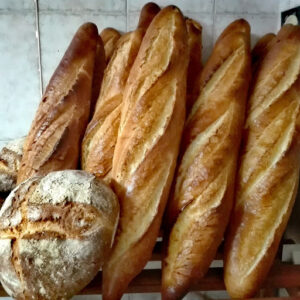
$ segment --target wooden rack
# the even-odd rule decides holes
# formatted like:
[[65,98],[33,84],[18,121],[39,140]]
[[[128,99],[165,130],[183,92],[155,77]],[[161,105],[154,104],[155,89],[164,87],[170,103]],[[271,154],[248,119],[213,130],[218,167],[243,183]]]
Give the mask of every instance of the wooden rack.
[[[278,258],[282,256],[282,249],[284,244],[290,244],[292,241],[283,241],[278,252],[277,258],[274,263],[272,268],[259,294],[259,297],[254,299],[277,299],[300,299],[300,265],[295,265],[283,262]],[[126,293],[156,293],[160,292],[161,274],[161,269],[145,269],[132,281]],[[191,287],[191,291],[216,291],[225,290],[223,279],[223,268],[217,267],[215,268],[211,267],[205,277]],[[90,295],[101,294],[101,273],[100,271],[93,281],[85,288],[81,291],[80,295]],[[162,242],[158,241],[154,249],[151,261],[161,261],[161,256]],[[286,288],[290,296],[289,298],[276,298],[277,293],[279,288]],[[223,245],[221,245],[216,256],[216,260],[222,260],[223,256]],[[8,296],[1,285],[0,284],[0,296]]]

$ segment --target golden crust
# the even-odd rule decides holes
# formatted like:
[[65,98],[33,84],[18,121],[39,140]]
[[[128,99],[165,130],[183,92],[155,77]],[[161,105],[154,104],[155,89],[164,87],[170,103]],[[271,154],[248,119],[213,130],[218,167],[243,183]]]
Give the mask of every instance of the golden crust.
[[186,105],[187,113],[189,112],[193,104],[196,100],[199,94],[199,81],[201,73],[202,67],[202,60],[201,62],[202,56],[202,28],[200,24],[194,20],[190,19],[186,19],[186,24],[188,36],[189,53],[190,59],[189,57],[189,62],[187,80],[187,96]]
[[276,35],[272,33],[268,33],[259,39],[256,44],[252,51],[251,55],[252,57],[252,73],[256,73],[255,72],[257,65],[259,65],[260,61],[264,58],[276,40]]
[[89,118],[92,87],[93,72],[98,35],[97,28],[94,24],[86,23],[79,28],[72,41],[63,58],[52,77],[40,103],[39,107],[24,146],[24,152],[20,169],[18,175],[17,184],[32,176],[37,175],[43,175],[55,170],[72,169],[76,169],[78,164],[81,139]]
[[87,128],[82,145],[82,152],[81,157],[82,169],[94,174],[99,178],[105,178],[107,175],[107,180],[110,180],[108,175],[112,167],[112,161],[119,128],[122,98],[125,86],[130,70],[138,52],[143,36],[143,30],[136,30],[136,31],[125,34],[119,40],[110,62],[105,71],[100,93],[99,97],[97,101],[95,113]]
[[144,35],[147,28],[151,21],[160,9],[155,3],[148,3],[143,8],[140,15],[139,25],[137,30],[126,34],[121,37],[118,42],[114,53],[109,64],[106,69],[102,84],[101,92],[97,101],[96,109],[92,119],[87,128],[82,145],[82,153],[81,160],[83,169],[108,182],[110,181],[110,177],[115,146],[117,141],[119,126],[121,115],[121,107],[124,90],[129,73],[137,55]]
[[108,64],[113,54],[116,47],[117,43],[121,36],[121,35],[116,29],[112,28],[106,28],[101,31],[100,36],[103,42],[105,54],[105,58],[106,64]]
[[29,179],[15,188],[6,199],[0,212],[0,278],[2,285],[10,296],[16,299],[38,299],[48,300],[69,299],[83,288],[93,279],[108,256],[112,245],[119,217],[119,205],[117,197],[110,188],[94,176],[83,171],[75,170],[66,170],[57,172],[52,172],[44,177],[38,176]]
[[293,205],[297,189],[299,176],[300,126],[300,26],[284,26],[278,34],[274,43],[257,67],[257,75],[252,83],[246,122],[246,128],[241,155],[241,162],[237,179],[236,202],[226,242],[225,261],[225,283],[228,291],[232,297],[242,298],[253,296],[264,280],[271,266]]
[[145,4],[141,10],[139,20],[137,28],[140,29],[146,30],[147,29],[154,18],[159,12],[160,11],[160,7],[156,4],[152,2],[148,2],[150,3]]
[[154,19],[150,25],[143,40],[140,50],[129,76],[124,93],[124,99],[120,125],[119,135],[114,156],[112,173],[113,185],[120,199],[121,207],[119,229],[111,257],[103,269],[103,299],[119,299],[132,279],[141,271],[149,259],[157,237],[171,182],[178,152],[179,143],[185,115],[185,101],[186,75],[188,63],[188,57],[187,34],[184,19],[178,8],[171,6],[163,9]]
[[210,57],[202,72],[200,80],[200,93],[188,117],[183,134],[180,159],[173,190],[168,207],[167,216],[170,233],[166,258],[163,265],[162,284],[162,299],[179,299],[184,296],[192,282],[202,277],[207,271],[221,241],[228,221],[232,205],[235,172],[247,94],[250,77],[250,29],[248,23],[243,20],[238,20],[228,26],[218,40]]

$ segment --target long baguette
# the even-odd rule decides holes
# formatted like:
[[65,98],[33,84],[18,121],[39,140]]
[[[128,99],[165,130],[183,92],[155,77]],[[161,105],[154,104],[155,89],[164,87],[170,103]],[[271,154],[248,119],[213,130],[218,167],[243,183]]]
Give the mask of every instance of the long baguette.
[[79,28],[58,67],[53,75],[40,103],[39,107],[24,146],[24,152],[17,180],[20,183],[30,177],[37,175],[43,175],[55,170],[74,169],[78,166],[80,143],[83,136],[90,112],[90,107],[93,75],[95,60],[95,55],[98,38],[98,34],[97,27],[91,23],[86,23]]
[[241,161],[237,179],[236,201],[230,225],[229,233],[226,239],[225,262],[225,284],[230,295],[237,298],[252,297],[264,280],[271,266],[279,245],[280,240],[286,225],[294,202],[299,179],[300,153],[300,48],[300,27],[290,25],[283,27],[278,34],[275,42],[258,67],[258,73],[252,84],[248,110],[247,115]]
[[105,56],[104,45],[102,40],[100,36],[99,36],[97,40],[94,68],[93,72],[92,89],[91,101],[90,110],[90,117],[93,115],[95,108],[96,103],[99,96],[104,74],[104,71],[106,67]]
[[103,42],[105,54],[105,59],[107,65],[113,55],[115,49],[117,45],[118,40],[120,39],[121,35],[116,29],[112,28],[106,28],[101,31],[100,36]]
[[88,126],[83,140],[81,160],[83,169],[109,182],[115,146],[117,139],[119,126],[121,115],[122,98],[127,79],[132,66],[137,55],[145,32],[155,15],[160,9],[156,4],[148,3],[142,8],[138,29],[122,36],[118,42],[114,53],[109,64],[106,68],[99,97],[97,101],[96,109],[92,119]]
[[256,73],[257,66],[259,66],[261,62],[269,51],[276,40],[276,35],[272,33],[268,33],[259,39],[256,44],[251,53],[252,59],[252,73]]
[[185,115],[185,100],[188,59],[187,33],[184,19],[179,9],[173,6],[165,7],[154,19],[147,30],[135,62],[131,70],[125,90],[119,135],[116,147],[112,170],[113,186],[120,200],[121,208],[119,228],[117,234],[111,257],[103,269],[103,299],[120,299],[130,282],[143,268],[149,259],[156,241],[174,172]]
[[202,67],[202,28],[200,24],[194,20],[190,19],[186,19],[186,23],[188,36],[189,53],[189,61],[187,77],[187,96],[186,101],[187,113],[189,112],[197,98],[199,94],[200,83],[199,84]]
[[173,190],[169,202],[167,214],[170,235],[164,238],[168,243],[167,253],[163,264],[162,283],[162,299],[181,299],[188,290],[190,284],[204,276],[210,265],[222,240],[232,207],[235,173],[245,108],[248,87],[250,79],[250,26],[245,20],[237,20],[228,26],[219,38],[207,63],[204,67],[200,81],[200,93],[188,117],[183,135],[179,165]]

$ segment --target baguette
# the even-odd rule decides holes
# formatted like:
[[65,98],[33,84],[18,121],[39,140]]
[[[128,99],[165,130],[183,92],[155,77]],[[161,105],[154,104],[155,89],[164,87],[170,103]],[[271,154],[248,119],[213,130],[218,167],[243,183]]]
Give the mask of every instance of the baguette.
[[126,82],[131,68],[139,50],[145,32],[153,17],[155,12],[157,13],[160,9],[156,4],[148,3],[143,7],[140,18],[138,29],[122,36],[118,42],[113,56],[109,64],[106,68],[101,90],[94,115],[88,126],[83,140],[81,160],[83,169],[108,182],[109,182],[115,145],[117,141],[118,132],[121,115],[121,110],[122,98]]
[[261,38],[259,39],[251,53],[252,57],[252,72],[253,74],[256,73],[257,66],[261,64],[260,63],[269,51],[273,45],[276,40],[276,35],[272,33],[268,33]]
[[[210,58],[204,67],[200,80],[200,93],[189,115],[184,129],[179,166],[176,173],[175,182],[168,206],[167,217],[168,221],[167,233],[164,239],[168,244],[162,272],[162,299],[181,299],[193,282],[204,276],[215,256],[218,247],[222,240],[232,207],[235,173],[245,108],[248,87],[250,79],[250,26],[245,20],[237,20],[228,26],[217,41]],[[168,231],[171,231],[168,239]]]
[[91,101],[90,112],[90,117],[93,115],[95,108],[96,103],[99,96],[100,90],[102,83],[104,72],[104,70],[106,66],[105,57],[105,53],[104,49],[103,42],[100,36],[98,36],[96,50],[94,68],[93,72],[92,89]]
[[174,172],[185,115],[186,82],[188,59],[187,33],[184,19],[179,9],[173,6],[165,8],[154,18],[147,31],[136,59],[129,76],[124,93],[123,107],[118,138],[113,161],[112,176],[112,183],[121,203],[121,207],[119,227],[112,254],[103,269],[103,300],[120,299],[130,282],[143,268],[151,256],[152,250],[155,245]]
[[190,55],[188,68],[187,79],[187,87],[186,108],[188,113],[192,107],[193,104],[196,100],[199,94],[199,86],[200,88],[199,82],[202,68],[202,64],[201,60],[202,56],[202,29],[201,25],[194,20],[190,19],[186,19],[186,23],[188,38],[189,51]]
[[98,38],[97,27],[91,23],[86,23],[79,28],[57,69],[53,75],[40,103],[39,107],[24,145],[24,152],[20,169],[18,173],[17,183],[20,183],[30,177],[36,175],[44,175],[52,171],[67,169],[76,169],[78,165],[80,142],[87,124],[90,112],[93,74],[95,61],[95,55]]
[[241,162],[237,178],[236,202],[231,221],[225,247],[225,282],[227,290],[232,297],[243,298],[253,296],[264,280],[272,264],[277,251],[280,240],[291,212],[298,186],[300,159],[299,155],[300,149],[300,48],[300,26],[285,25],[280,31],[274,43],[258,67],[257,74],[252,83],[246,122],[243,146],[241,152]]
[[106,28],[101,31],[100,36],[103,42],[105,54],[105,58],[106,64],[108,64],[113,54],[116,47],[117,43],[121,36],[121,35],[116,29],[112,28]]

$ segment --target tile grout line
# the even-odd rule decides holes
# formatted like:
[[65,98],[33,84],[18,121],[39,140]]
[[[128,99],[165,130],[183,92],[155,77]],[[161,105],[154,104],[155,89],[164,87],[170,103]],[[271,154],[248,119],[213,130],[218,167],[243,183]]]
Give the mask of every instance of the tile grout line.
[[211,44],[212,48],[214,46],[215,38],[215,28],[216,12],[216,0],[213,0],[213,26],[212,30],[213,28],[212,33],[212,46]]
[[126,32],[128,32],[128,0],[125,0],[125,6],[126,20]]
[[43,88],[42,71],[41,52],[40,36],[39,17],[39,0],[34,0],[35,6],[35,11],[36,29],[36,35],[38,50],[38,65],[39,75],[40,93],[40,97],[42,97],[43,93]]

